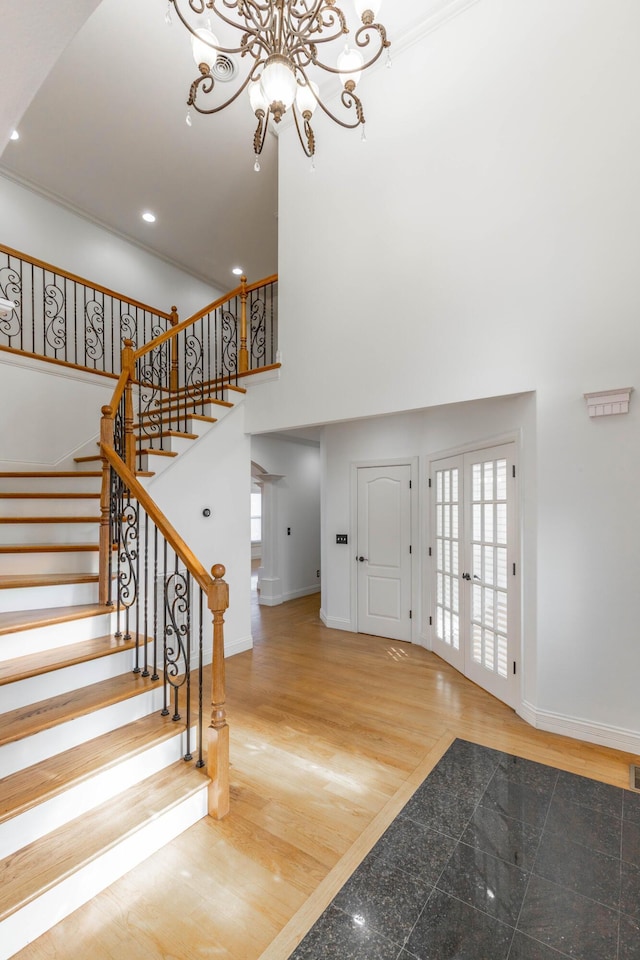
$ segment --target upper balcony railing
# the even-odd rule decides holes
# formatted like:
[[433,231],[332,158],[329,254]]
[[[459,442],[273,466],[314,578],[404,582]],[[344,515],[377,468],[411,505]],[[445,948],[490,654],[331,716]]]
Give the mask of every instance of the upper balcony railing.
[[164,312],[117,293],[107,288],[0,244],[0,298],[15,302],[12,314],[0,321],[0,346],[28,354],[106,374],[119,376],[122,345],[127,338],[140,347],[164,332],[178,321],[176,310]]

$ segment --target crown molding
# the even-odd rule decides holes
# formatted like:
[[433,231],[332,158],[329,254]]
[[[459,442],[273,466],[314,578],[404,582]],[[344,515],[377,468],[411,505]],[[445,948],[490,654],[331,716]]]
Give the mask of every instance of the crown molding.
[[398,39],[393,41],[393,47],[394,55],[399,54],[419,42],[428,35],[444,26],[451,20],[465,12],[470,8],[480,2],[480,0],[437,0],[430,12],[421,22],[402,34]]
[[43,187],[9,169],[0,163],[0,178],[13,182],[34,194],[59,206],[83,220],[95,226],[143,251],[149,255],[165,263],[221,293],[229,286],[221,284],[214,278],[206,276],[195,271],[183,263],[162,253],[146,244],[117,229],[74,204],[65,197]]

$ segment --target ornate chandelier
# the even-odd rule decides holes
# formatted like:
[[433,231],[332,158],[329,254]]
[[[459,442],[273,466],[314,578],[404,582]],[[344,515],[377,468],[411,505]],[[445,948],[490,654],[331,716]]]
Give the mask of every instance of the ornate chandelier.
[[[287,112],[292,112],[302,148],[308,157],[313,158],[316,144],[310,119],[318,105],[329,118],[346,128],[364,127],[365,119],[362,103],[356,91],[362,72],[373,65],[390,45],[384,26],[375,20],[382,0],[352,0],[361,23],[355,28],[351,47],[344,39],[350,32],[345,15],[334,0],[169,0],[167,18],[170,23],[172,6],[190,34],[194,58],[200,73],[191,85],[187,104],[201,114],[214,114],[226,108],[247,90],[251,107],[258,121],[254,136],[255,169],[260,170],[259,160],[271,118],[277,125]],[[343,116],[336,115],[324,102],[319,87],[310,74],[314,67],[336,77],[341,87],[340,101],[344,110]],[[326,62],[322,53],[326,44],[332,44],[333,64]],[[238,67],[242,59],[246,64],[242,72]],[[216,16],[214,33],[211,14]],[[186,123],[192,123],[189,111]]]

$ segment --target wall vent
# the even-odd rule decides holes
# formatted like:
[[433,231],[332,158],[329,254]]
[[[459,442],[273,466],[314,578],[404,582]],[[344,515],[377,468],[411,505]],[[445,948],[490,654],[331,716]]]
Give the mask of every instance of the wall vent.
[[630,789],[635,791],[640,792],[640,765],[631,764],[630,767]]

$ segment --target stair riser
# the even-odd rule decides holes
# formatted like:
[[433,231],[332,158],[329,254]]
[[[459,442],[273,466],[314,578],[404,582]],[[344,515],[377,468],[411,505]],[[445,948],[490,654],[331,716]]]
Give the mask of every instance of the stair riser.
[[151,437],[144,437],[140,442],[140,446],[146,448],[161,449],[165,451],[174,452],[179,455],[191,449],[195,441],[190,438],[189,439],[164,435],[161,441],[157,438]]
[[163,704],[163,692],[161,687],[157,687],[152,690],[69,721],[44,730],[25,739],[5,744],[0,749],[0,767],[5,777],[40,762],[48,757],[56,755],[102,734],[123,726],[155,711],[161,711]]
[[[0,699],[3,713],[18,709],[76,689],[133,671],[136,664],[136,651],[130,649],[114,654],[60,669],[12,683],[1,685],[0,690]],[[145,651],[141,648],[138,653],[138,663],[142,666]],[[151,664],[152,648],[149,644],[147,654]]]
[[6,960],[136,866],[207,814],[207,789],[203,788],[182,803],[167,810],[134,834],[110,849],[37,899],[17,911],[0,924],[0,960]]
[[140,459],[138,469],[144,472],[148,471],[153,472],[156,476],[169,467],[175,458],[167,457],[161,455],[145,454]]
[[98,522],[74,522],[68,523],[62,522],[48,523],[44,522],[28,523],[17,522],[5,523],[0,522],[0,544],[57,544],[98,543],[99,527]]
[[36,587],[4,589],[0,591],[0,609],[8,611],[19,610],[31,610],[96,603],[98,594],[98,586],[96,582],[74,584],[64,584]]
[[116,629],[116,615],[110,612],[102,615],[71,620],[60,623],[54,623],[28,630],[0,635],[0,660],[14,659],[18,656],[32,654],[114,633]]
[[[98,573],[99,558],[97,549],[91,551],[61,552],[15,553],[0,553],[0,575],[21,574],[86,573]],[[94,541],[96,536],[94,531]]]
[[98,497],[75,499],[46,497],[48,498],[0,498],[0,517],[29,517],[42,516],[46,517],[61,516],[98,516],[100,512],[100,503]]
[[[186,735],[183,730],[176,735],[157,744],[141,753],[128,757],[104,770],[99,770],[95,775],[29,810],[0,824],[0,860],[64,824],[114,797],[153,774],[183,758],[186,750]],[[192,727],[191,748],[193,754],[196,739],[196,727]]]
[[186,423],[186,432],[197,434],[200,438],[201,437],[216,425],[210,422],[189,418]]
[[76,476],[68,477],[0,477],[0,492],[17,492],[21,491],[32,492],[89,492],[100,493],[101,479],[97,477],[88,477],[79,472]]

